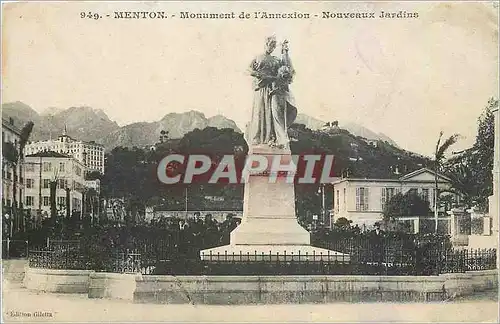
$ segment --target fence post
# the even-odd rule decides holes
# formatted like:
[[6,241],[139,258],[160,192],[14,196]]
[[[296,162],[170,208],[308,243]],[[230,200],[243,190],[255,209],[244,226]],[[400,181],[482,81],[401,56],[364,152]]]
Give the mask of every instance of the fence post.
[[7,259],[10,259],[10,237],[7,237],[7,242],[6,240],[7,248]]

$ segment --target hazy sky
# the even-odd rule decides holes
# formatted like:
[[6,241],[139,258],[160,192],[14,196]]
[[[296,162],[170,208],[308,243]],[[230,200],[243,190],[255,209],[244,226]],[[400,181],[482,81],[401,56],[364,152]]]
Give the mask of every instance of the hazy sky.
[[[196,109],[210,116],[221,114],[236,121],[242,129],[249,118],[251,103],[251,79],[245,72],[253,57],[262,53],[265,35],[276,34],[279,40],[285,37],[290,41],[290,52],[297,74],[292,89],[300,112],[325,120],[354,121],[376,131],[385,133],[405,148],[426,154],[431,154],[440,129],[447,134],[457,132],[465,136],[456,149],[470,145],[475,138],[477,118],[491,96],[498,97],[498,13],[492,2],[476,3],[297,3],[166,3],[32,3],[4,4],[2,67],[3,102],[22,101],[40,112],[49,107],[65,108],[84,105],[104,110],[110,118],[122,125],[133,122],[158,120],[168,113]],[[178,18],[180,11],[203,12],[235,12],[237,16],[243,10],[247,12],[261,11],[276,12],[298,11],[321,15],[322,11],[345,12],[374,11],[378,17],[380,10],[418,12],[418,19],[326,19],[314,18],[307,20],[185,20]],[[104,15],[127,10],[163,10],[178,17],[161,20],[80,19],[80,11],[90,11]]]

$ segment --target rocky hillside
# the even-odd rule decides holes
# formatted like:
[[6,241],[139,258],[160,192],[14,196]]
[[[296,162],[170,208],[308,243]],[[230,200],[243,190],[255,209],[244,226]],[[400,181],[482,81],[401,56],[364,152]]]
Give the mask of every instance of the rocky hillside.
[[235,122],[220,115],[208,118],[202,113],[195,111],[191,111],[183,113],[170,113],[164,116],[161,120],[153,122],[138,122],[121,127],[107,116],[102,110],[89,107],[73,107],[63,110],[55,108],[50,108],[40,114],[27,105],[21,102],[2,104],[2,117],[14,117],[16,123],[20,128],[25,122],[32,120],[35,124],[31,139],[36,141],[56,137],[63,132],[65,125],[69,135],[75,138],[87,141],[95,141],[104,145],[109,150],[117,146],[123,146],[127,147],[151,145],[158,141],[161,130],[169,131],[169,138],[180,138],[189,132],[197,128],[202,129],[208,126],[219,128],[230,128],[240,132]]
[[16,125],[20,127],[29,120],[33,121],[35,125],[31,137],[32,141],[54,138],[61,134],[66,126],[68,134],[72,137],[86,141],[93,141],[100,142],[112,132],[120,128],[116,122],[111,121],[103,111],[89,107],[71,107],[65,110],[56,110],[52,108],[40,114],[27,105],[21,102],[10,103],[2,104],[2,116],[14,118]]
[[[351,122],[343,124],[339,120],[339,127],[348,131],[352,134],[356,136],[360,136],[372,140],[380,140],[388,143],[396,147],[398,147],[397,143],[392,139],[386,135],[382,133],[377,133],[361,125]],[[307,115],[303,114],[298,114],[295,124],[304,124],[308,128],[312,130],[319,130],[325,125],[327,121],[323,121]]]
[[[109,150],[118,146],[130,147],[151,145],[158,141],[161,130],[167,131],[170,138],[181,138],[187,133],[197,128],[202,129],[209,127],[213,127],[221,129],[228,128],[241,132],[235,122],[221,115],[207,118],[202,112],[192,110],[184,113],[168,113],[162,119],[152,122],[138,122],[120,127],[117,123],[111,120],[103,110],[86,107],[71,107],[67,109],[62,109],[50,107],[40,114],[27,105],[21,102],[2,104],[2,116],[7,117],[13,117],[20,128],[28,120],[32,120],[35,124],[31,140],[42,140],[56,137],[63,132],[65,125],[69,135],[75,138],[87,141],[95,141],[104,145]],[[340,122],[339,127],[348,131],[355,136],[359,136],[369,139],[381,140],[397,147],[396,143],[386,135],[372,131],[360,125],[353,123],[348,123],[344,125]],[[295,123],[304,125],[311,130],[320,130],[326,122],[304,114],[298,114]]]

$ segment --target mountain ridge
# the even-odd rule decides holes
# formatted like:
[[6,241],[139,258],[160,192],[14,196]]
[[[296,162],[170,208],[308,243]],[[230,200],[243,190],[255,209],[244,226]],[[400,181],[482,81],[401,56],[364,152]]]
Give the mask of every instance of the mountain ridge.
[[171,138],[180,138],[189,132],[197,128],[203,129],[207,127],[228,128],[241,132],[235,122],[221,115],[216,115],[208,118],[201,112],[194,110],[190,110],[186,112],[172,112],[165,115],[158,121],[146,122],[137,122],[121,126],[111,120],[103,110],[85,106],[73,106],[66,109],[61,109],[54,107],[50,107],[40,113],[22,102],[18,101],[2,104],[2,117],[12,117],[16,122],[17,126],[21,127],[25,123],[31,120],[35,124],[30,141],[46,140],[58,136],[66,128],[68,135],[83,141],[94,141],[104,145],[108,151],[117,146],[123,146],[127,147],[152,145],[158,141],[161,131],[166,130]]
[[[62,109],[55,107],[49,107],[39,113],[23,102],[17,101],[2,104],[2,116],[13,117],[17,122],[19,127],[30,120],[36,123],[31,137],[31,141],[44,140],[58,136],[66,127],[68,135],[84,141],[94,141],[104,145],[109,150],[118,146],[128,147],[153,145],[158,139],[162,130],[167,131],[170,138],[181,138],[187,133],[197,128],[202,129],[207,127],[224,128],[230,128],[238,132],[242,132],[234,121],[220,114],[208,117],[202,112],[192,109],[185,112],[170,112],[166,114],[159,120],[150,122],[140,121],[121,126],[111,120],[103,110],[86,106],[73,106],[66,109]],[[353,123],[347,123],[344,125],[340,124],[339,127],[345,129],[354,135],[373,140],[380,140],[398,147],[393,139],[382,133],[377,133],[363,126]],[[320,130],[327,122],[299,112],[295,124],[302,124],[313,130]]]

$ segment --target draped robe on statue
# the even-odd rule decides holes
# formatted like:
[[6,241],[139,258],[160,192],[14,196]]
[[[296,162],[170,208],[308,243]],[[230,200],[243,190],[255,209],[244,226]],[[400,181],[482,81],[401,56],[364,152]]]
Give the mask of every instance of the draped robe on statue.
[[297,109],[292,95],[287,85],[280,87],[275,80],[271,80],[265,77],[270,76],[277,77],[280,66],[287,66],[293,75],[293,68],[288,54],[285,52],[281,58],[267,54],[260,55],[252,61],[250,68],[251,75],[254,76],[254,84],[253,88],[254,92],[253,100],[252,117],[247,129],[246,140],[251,145],[267,144],[280,147],[289,148],[289,141],[287,131],[288,127],[293,123],[297,115]]

